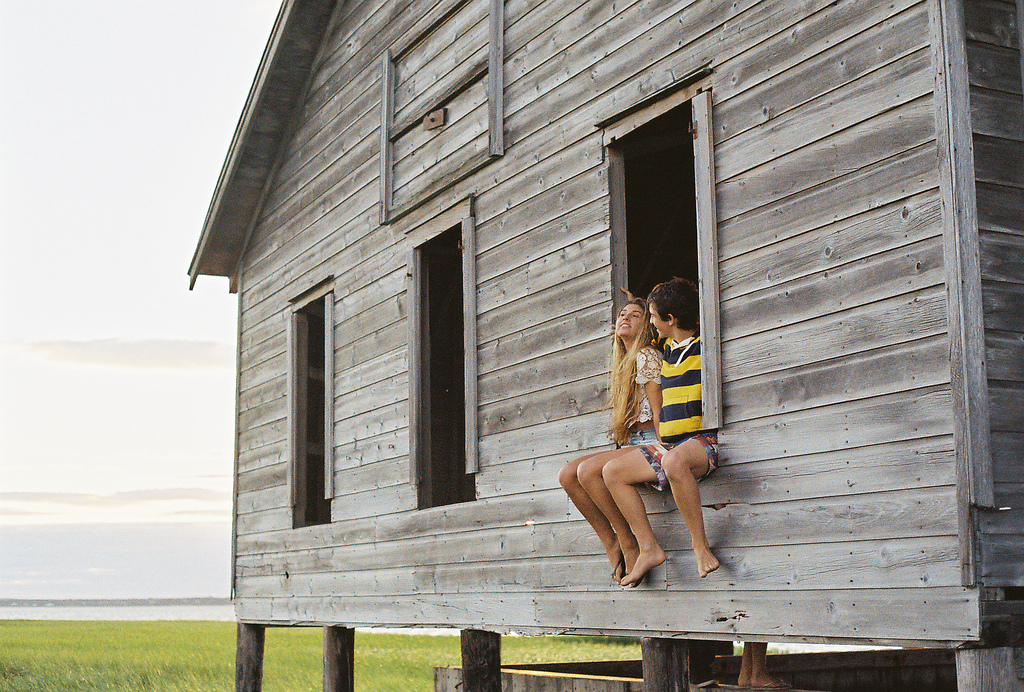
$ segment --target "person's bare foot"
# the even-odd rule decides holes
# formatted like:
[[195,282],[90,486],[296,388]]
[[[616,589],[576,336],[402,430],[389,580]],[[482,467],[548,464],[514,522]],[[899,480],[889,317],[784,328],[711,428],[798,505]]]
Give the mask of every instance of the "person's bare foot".
[[640,551],[638,547],[626,546],[622,548],[622,552],[625,563],[625,573],[623,574],[623,578],[632,571],[640,555]]
[[706,577],[711,572],[719,568],[720,563],[707,546],[694,547],[699,573],[701,578]]
[[609,562],[612,566],[612,579],[618,584],[627,572],[624,556],[621,550],[617,547],[606,550]]
[[663,550],[658,545],[655,548],[647,551],[641,551],[628,575],[620,581],[620,585],[633,587],[639,585],[650,570],[664,563],[667,557]]

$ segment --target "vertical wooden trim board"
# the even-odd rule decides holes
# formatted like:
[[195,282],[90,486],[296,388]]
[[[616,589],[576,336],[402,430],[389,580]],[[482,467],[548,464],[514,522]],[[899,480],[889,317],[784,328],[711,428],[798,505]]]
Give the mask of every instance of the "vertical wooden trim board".
[[[243,343],[242,337],[243,333],[243,304],[241,290],[237,294],[236,341],[235,364],[236,371],[235,388],[234,437],[233,442],[232,516],[231,548],[232,552],[230,586],[230,597],[235,599],[237,582],[238,530],[238,521],[239,509],[238,504],[239,488],[241,441],[241,404],[242,390],[241,363]],[[240,279],[241,273],[235,274]]]
[[627,288],[628,272],[625,207],[625,170],[624,155],[621,148],[605,145],[608,167],[610,247],[613,311],[613,323],[619,309],[625,304],[625,295],[618,289],[622,287]]
[[700,321],[701,329],[703,424],[704,428],[718,428],[722,426],[722,382],[717,220],[712,118],[712,94],[709,89],[694,95],[691,101],[695,124],[694,159],[697,219],[698,267],[700,298]]
[[962,583],[966,586],[976,585],[976,542],[973,507],[994,505],[985,347],[975,185],[975,174],[964,17],[962,0],[932,0],[930,18],[935,71],[936,131],[939,153],[939,176],[943,209],[943,247],[948,295],[948,323],[951,390],[954,407],[953,418],[957,481],[958,515]]
[[423,404],[421,393],[421,383],[423,376],[420,354],[423,315],[422,314],[422,298],[420,285],[422,266],[422,257],[419,250],[414,247],[409,250],[407,276],[408,320],[408,345],[407,350],[409,398],[408,428],[409,444],[409,471],[410,483],[415,486],[419,484],[419,473],[418,460],[422,452],[421,424],[422,416],[421,408]]
[[490,20],[488,83],[489,132],[490,156],[503,156],[505,147],[504,140],[504,37],[505,9],[504,0],[490,0]]
[[288,468],[287,475],[289,490],[289,499],[293,517],[298,501],[298,471],[297,467],[298,453],[298,404],[296,388],[298,373],[298,347],[296,315],[290,308],[286,313],[286,344],[287,354],[286,393],[288,422],[287,429]]
[[324,450],[324,489],[325,499],[332,500],[334,496],[334,446],[333,441],[335,384],[334,380],[335,372],[334,331],[335,324],[334,315],[335,304],[333,291],[326,293],[324,300]]
[[478,385],[477,332],[476,237],[475,218],[471,216],[461,221],[462,249],[464,369],[465,403],[465,434],[466,474],[479,472],[478,435]]
[[[1018,47],[1021,70],[1022,93],[1024,93],[1024,0],[1017,0],[1016,5],[1017,11],[1016,22],[1018,33]],[[1022,103],[1024,103],[1024,96],[1022,96]]]
[[379,218],[381,224],[386,224],[389,220],[393,197],[393,144],[391,138],[391,131],[394,119],[394,65],[390,51],[386,49],[382,56],[381,85],[380,163],[381,208]]

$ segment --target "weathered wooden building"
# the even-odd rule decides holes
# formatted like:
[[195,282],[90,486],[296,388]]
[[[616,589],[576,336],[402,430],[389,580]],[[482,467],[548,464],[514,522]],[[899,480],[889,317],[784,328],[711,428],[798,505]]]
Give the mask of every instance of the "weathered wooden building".
[[[247,625],[439,626],[533,633],[597,633],[687,638],[908,644],[963,647],[961,681],[1020,646],[1024,591],[1024,136],[1020,7],[1011,0],[573,0],[285,0],[228,155],[189,274],[228,277],[239,298],[237,439],[233,589],[239,621]],[[706,417],[719,424],[726,465],[702,485],[709,535],[723,568],[700,580],[672,499],[645,494],[656,531],[671,557],[644,587],[624,591],[610,582],[602,548],[558,486],[556,472],[565,461],[605,445],[607,337],[619,285],[640,293],[671,274],[697,277],[701,287]]]

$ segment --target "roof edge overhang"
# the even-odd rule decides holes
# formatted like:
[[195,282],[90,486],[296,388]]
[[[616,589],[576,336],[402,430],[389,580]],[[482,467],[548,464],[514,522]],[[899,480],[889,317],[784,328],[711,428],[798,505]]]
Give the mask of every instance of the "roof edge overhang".
[[216,186],[189,270],[191,290],[200,275],[229,277],[232,293],[237,290],[237,272],[252,226],[261,206],[291,119],[301,96],[308,88],[310,76],[334,9],[339,0],[284,0],[280,9],[237,126]]

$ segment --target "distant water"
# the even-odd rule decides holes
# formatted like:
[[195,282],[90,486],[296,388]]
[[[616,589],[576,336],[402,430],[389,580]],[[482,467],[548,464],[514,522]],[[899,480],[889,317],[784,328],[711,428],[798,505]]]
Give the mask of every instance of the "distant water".
[[86,600],[34,599],[0,599],[0,620],[96,620],[129,621],[186,620],[235,621],[234,608],[229,599],[211,598],[191,599],[131,599],[127,600],[99,599]]

